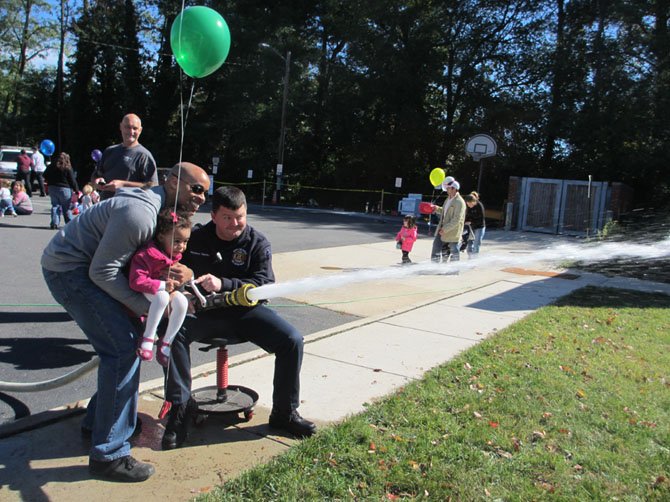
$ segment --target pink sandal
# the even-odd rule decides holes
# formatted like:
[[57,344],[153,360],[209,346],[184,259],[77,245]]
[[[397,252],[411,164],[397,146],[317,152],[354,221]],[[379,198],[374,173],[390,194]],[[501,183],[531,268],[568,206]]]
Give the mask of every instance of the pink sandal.
[[170,359],[169,355],[165,355],[162,350],[163,347],[167,347],[169,352],[170,347],[170,343],[166,343],[161,340],[157,346],[156,355],[156,359],[159,364],[164,367],[168,367]]
[[[151,361],[153,358],[153,350],[151,349],[142,349],[141,346],[137,349],[137,355],[144,361]],[[149,342],[153,343],[155,341],[151,338],[147,338],[145,337],[141,339],[140,344],[144,342]]]

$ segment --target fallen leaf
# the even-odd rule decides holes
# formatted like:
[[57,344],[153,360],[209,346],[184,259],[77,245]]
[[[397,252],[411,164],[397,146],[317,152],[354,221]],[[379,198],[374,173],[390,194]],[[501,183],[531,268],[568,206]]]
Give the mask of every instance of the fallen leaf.
[[489,420],[489,425],[490,427],[495,428],[499,427],[499,423],[498,422],[490,421]]
[[585,398],[586,397],[586,393],[581,389],[578,389],[576,393],[576,396],[581,399]]
[[552,484],[545,482],[541,482],[539,485],[540,487],[550,493],[554,493],[555,492],[555,488]]
[[506,451],[501,448],[497,448],[496,451],[497,454],[502,457],[507,459],[511,459],[513,457],[512,454]]
[[481,419],[482,417],[483,416],[479,413],[475,411],[474,413],[473,411],[473,416],[478,419]]
[[471,370],[472,368],[472,366],[468,363],[467,362],[464,364],[464,368],[468,370]]

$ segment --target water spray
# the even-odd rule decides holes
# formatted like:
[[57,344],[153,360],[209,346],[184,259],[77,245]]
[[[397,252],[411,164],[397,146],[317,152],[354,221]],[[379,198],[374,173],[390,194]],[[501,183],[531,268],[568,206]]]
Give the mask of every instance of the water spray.
[[336,275],[312,277],[281,283],[269,284],[257,287],[249,293],[249,297],[254,300],[288,297],[312,291],[337,288],[350,284],[381,280],[393,280],[415,275],[447,275],[456,274],[476,268],[522,266],[532,262],[573,262],[590,263],[614,259],[649,260],[670,257],[670,237],[658,242],[641,244],[630,244],[618,242],[602,243],[594,245],[567,244],[541,249],[518,255],[500,254],[484,255],[471,260],[452,261],[447,263],[417,262],[410,265],[384,267],[365,269],[356,269]]

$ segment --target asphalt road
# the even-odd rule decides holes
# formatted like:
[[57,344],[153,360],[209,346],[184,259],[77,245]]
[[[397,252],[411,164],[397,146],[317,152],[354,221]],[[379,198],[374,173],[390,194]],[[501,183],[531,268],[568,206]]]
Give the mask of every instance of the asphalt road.
[[[95,354],[86,338],[60,306],[56,304],[44,283],[39,262],[42,251],[54,232],[49,229],[49,198],[34,197],[34,215],[0,219],[3,289],[5,293],[0,303],[0,382],[37,382],[52,379],[75,369],[91,359]],[[392,240],[400,225],[400,218],[383,218],[360,214],[303,209],[249,206],[249,223],[266,234],[272,243],[274,253]],[[71,383],[53,390],[31,393],[0,393],[0,425],[89,397],[95,390],[95,372]],[[352,321],[355,317],[321,308],[294,304],[287,300],[277,298],[271,305],[305,335]],[[155,362],[142,365],[142,381],[162,376],[162,368]],[[213,361],[213,354],[192,350],[194,366]],[[209,221],[209,209],[205,205],[193,220],[203,223]],[[231,346],[231,353],[239,353],[256,348],[250,344]]]

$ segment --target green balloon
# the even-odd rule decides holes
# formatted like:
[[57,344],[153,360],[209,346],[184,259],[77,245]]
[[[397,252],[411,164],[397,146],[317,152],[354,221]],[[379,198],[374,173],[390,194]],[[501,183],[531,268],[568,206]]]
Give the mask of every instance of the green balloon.
[[223,17],[213,9],[202,6],[187,7],[180,13],[174,21],[171,29],[170,42],[172,50],[177,62],[186,74],[192,77],[197,78],[208,76],[218,69],[225,61],[228,55],[231,42],[230,31]]

